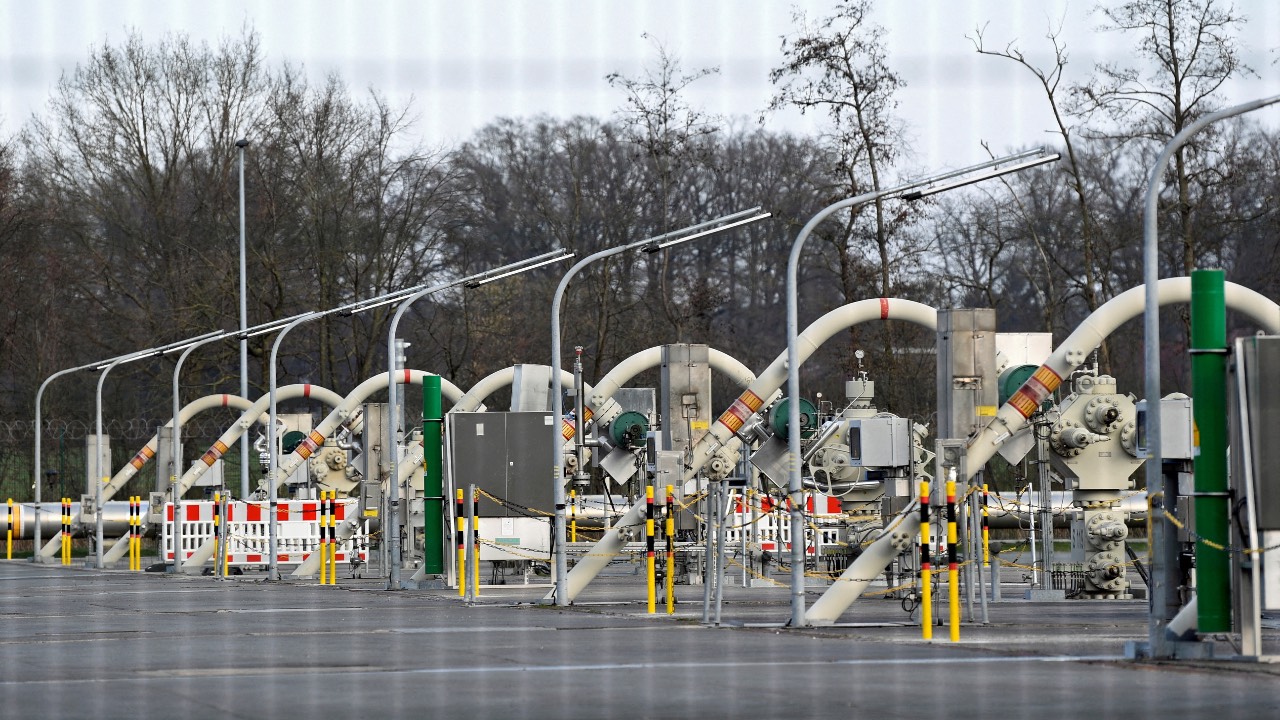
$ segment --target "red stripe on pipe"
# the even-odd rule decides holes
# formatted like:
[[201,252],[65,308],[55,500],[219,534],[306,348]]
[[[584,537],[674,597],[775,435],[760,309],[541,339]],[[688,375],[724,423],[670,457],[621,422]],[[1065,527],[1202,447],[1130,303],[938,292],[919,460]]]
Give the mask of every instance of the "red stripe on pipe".
[[403,384],[411,384],[411,375],[412,371],[408,369],[404,369],[404,377]]
[[229,394],[223,394],[221,401],[221,407],[225,407],[229,405]]
[[881,314],[881,320],[888,319],[889,315],[889,299],[883,297],[879,299]]
[[303,397],[305,398],[309,398],[311,386],[310,384],[304,384]]

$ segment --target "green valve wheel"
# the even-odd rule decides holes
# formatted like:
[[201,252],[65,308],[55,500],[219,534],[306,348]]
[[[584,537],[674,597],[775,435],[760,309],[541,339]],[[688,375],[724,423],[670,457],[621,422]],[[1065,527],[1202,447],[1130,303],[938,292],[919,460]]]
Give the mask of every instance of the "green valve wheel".
[[625,449],[637,449],[644,446],[649,429],[648,420],[644,414],[633,411],[627,411],[618,416],[610,425],[610,436],[616,446]]
[[998,382],[999,405],[1004,405],[1017,391],[1037,370],[1039,366],[1035,365],[1018,365],[1006,368],[1000,375]]
[[[768,423],[775,435],[784,440],[789,439],[788,427],[790,398],[784,398],[769,412]],[[807,439],[812,437],[816,434],[818,425],[818,414],[816,406],[809,400],[800,397],[800,414],[801,438]]]
[[288,431],[282,437],[281,441],[283,453],[287,455],[293,453],[296,449],[307,437],[307,433],[296,431]]

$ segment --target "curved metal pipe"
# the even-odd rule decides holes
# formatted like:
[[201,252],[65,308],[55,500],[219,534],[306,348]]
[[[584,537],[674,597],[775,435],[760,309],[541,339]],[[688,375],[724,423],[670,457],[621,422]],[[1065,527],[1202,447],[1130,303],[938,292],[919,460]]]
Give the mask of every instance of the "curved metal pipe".
[[[1027,419],[1044,400],[1111,334],[1123,324],[1143,314],[1146,300],[1146,287],[1140,285],[1118,295],[1097,309],[1064,340],[1028,381],[999,409],[994,419],[967,444],[967,466],[969,476],[960,479],[966,481],[992,458],[1001,444],[1026,424]],[[1228,308],[1244,314],[1270,334],[1280,333],[1280,306],[1253,290],[1228,282],[1225,289],[1225,299]],[[1160,306],[1190,302],[1191,288],[1190,277],[1160,279],[1155,293]]]
[[[919,324],[930,329],[936,329],[937,310],[929,306],[907,300],[881,298],[854,302],[835,309],[818,318],[797,339],[799,363],[803,363],[826,341],[838,333],[854,325],[875,320],[902,320]],[[730,447],[741,442],[734,434],[755,412],[765,406],[764,399],[774,397],[787,377],[787,352],[784,351],[769,367],[756,378],[728,410],[717,419],[694,447],[690,464],[681,481],[690,481],[721,447]],[[618,522],[566,576],[565,602],[571,602],[623,547],[624,543],[617,529],[641,524],[645,510],[645,503],[635,503]]]

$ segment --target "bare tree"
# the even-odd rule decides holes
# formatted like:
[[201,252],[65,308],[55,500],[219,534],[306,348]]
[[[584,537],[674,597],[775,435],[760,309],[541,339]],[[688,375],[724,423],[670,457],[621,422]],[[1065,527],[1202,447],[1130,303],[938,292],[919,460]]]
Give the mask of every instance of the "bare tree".
[[[1214,109],[1217,92],[1229,79],[1254,72],[1241,60],[1233,34],[1246,20],[1229,5],[1215,0],[1130,0],[1115,7],[1099,7],[1104,23],[1102,29],[1137,35],[1136,56],[1147,63],[1147,69],[1116,63],[1098,65],[1096,80],[1072,89],[1081,112],[1100,112],[1114,123],[1111,129],[1095,129],[1098,136],[1127,140],[1145,140],[1161,146],[1201,115]],[[1181,269],[1185,275],[1194,269],[1200,249],[1196,241],[1193,216],[1197,210],[1193,187],[1202,168],[1211,164],[1210,134],[1204,134],[1176,151],[1170,173],[1177,197],[1173,208],[1181,251]]]

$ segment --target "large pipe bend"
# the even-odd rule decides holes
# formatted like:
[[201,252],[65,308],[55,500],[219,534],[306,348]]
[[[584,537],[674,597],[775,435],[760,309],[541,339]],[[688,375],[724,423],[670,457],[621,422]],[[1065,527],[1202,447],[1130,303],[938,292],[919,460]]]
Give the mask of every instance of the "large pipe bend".
[[[1144,313],[1145,286],[1140,285],[1118,295],[1097,309],[1068,336],[1024,385],[999,409],[995,418],[972,438],[967,447],[967,467],[969,476],[981,469],[996,452],[1001,444],[1026,424],[1027,419],[1094,350],[1121,325]],[[1259,293],[1229,281],[1225,288],[1226,307],[1246,315],[1271,335],[1280,333],[1280,306]],[[1191,298],[1191,283],[1188,277],[1160,279],[1157,286],[1157,299],[1161,306],[1178,303],[1189,303]]]

